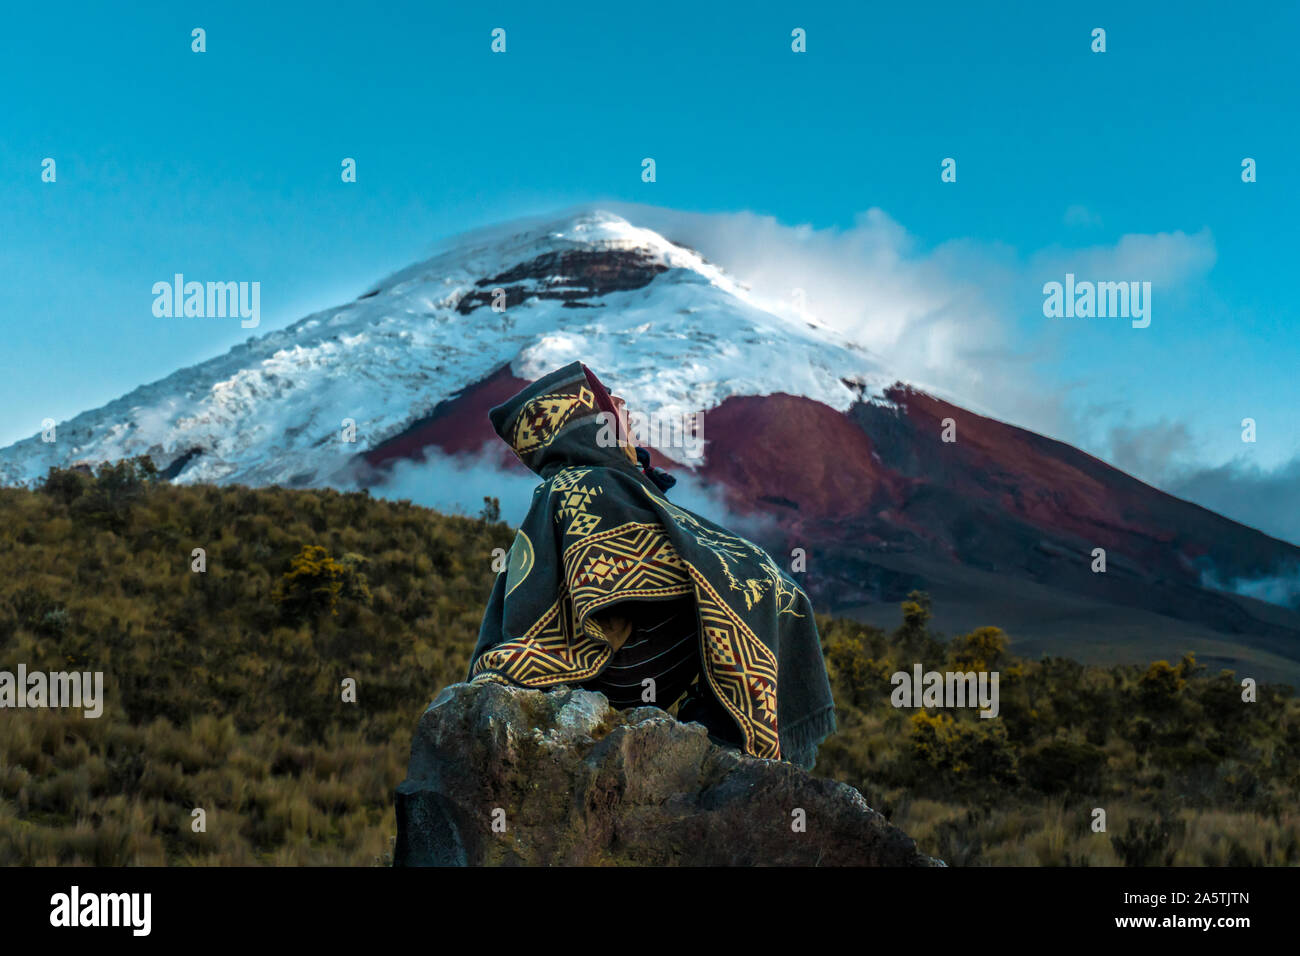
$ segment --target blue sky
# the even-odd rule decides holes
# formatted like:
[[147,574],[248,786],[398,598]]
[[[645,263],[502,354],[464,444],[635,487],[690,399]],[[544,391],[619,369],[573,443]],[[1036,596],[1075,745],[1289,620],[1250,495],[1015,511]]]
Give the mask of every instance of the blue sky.
[[[693,213],[753,213],[789,231],[805,224],[851,272],[854,230],[885,217],[907,262],[969,288],[999,317],[996,337],[973,322],[959,345],[966,359],[989,352],[986,409],[1077,442],[1167,486],[1229,461],[1238,477],[1281,480],[1300,452],[1300,337],[1295,292],[1300,192],[1293,184],[1298,90],[1292,48],[1300,27],[1297,4],[914,4],[542,5],[151,3],[111,6],[14,7],[0,33],[0,293],[5,342],[0,364],[0,445],[34,433],[45,416],[60,420],[226,349],[249,334],[236,323],[185,323],[153,318],[151,284],[180,270],[196,277],[261,281],[263,332],[353,297],[379,278],[427,254],[436,239],[485,224],[599,200],[639,203]],[[1152,327],[1100,320],[1066,325],[1043,318],[1041,284],[1076,266],[1100,279],[1155,279]],[[1240,419],[1259,420],[1258,444],[1240,442]],[[1014,376],[1030,389],[998,400],[999,382]],[[941,158],[958,159],[958,182],[940,183]],[[507,29],[507,54],[489,52],[491,28]],[[808,53],[790,53],[791,28],[807,30]],[[341,158],[357,159],[358,183],[340,182]],[[206,28],[208,53],[191,53],[190,30]],[[1241,183],[1240,161],[1257,159],[1259,182]],[[1107,29],[1107,53],[1090,52],[1092,28]],[[658,182],[641,182],[642,157],[656,158]],[[41,183],[42,158],[57,160],[57,183]],[[1056,411],[1034,413],[1035,395]]]

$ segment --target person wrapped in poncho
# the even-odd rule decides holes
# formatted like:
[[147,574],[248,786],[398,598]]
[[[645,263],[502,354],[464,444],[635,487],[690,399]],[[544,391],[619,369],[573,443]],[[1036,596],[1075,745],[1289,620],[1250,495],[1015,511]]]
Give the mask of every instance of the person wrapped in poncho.
[[785,760],[811,770],[820,741],[835,730],[834,707],[811,604],[803,590],[757,545],[666,499],[673,478],[649,466],[648,454],[632,441],[624,407],[583,363],[576,361],[542,378],[488,413],[495,430],[524,464],[542,478],[492,590],[468,671],[470,682],[496,681],[540,690],[566,684],[602,691],[616,707],[678,704],[677,719],[702,723],[715,742],[733,746],[754,757]]

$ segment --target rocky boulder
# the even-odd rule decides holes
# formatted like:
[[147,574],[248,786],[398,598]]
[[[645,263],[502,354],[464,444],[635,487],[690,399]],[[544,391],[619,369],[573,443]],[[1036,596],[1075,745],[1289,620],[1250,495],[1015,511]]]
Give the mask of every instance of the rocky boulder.
[[660,709],[645,707],[622,712],[612,709],[603,695],[563,686],[544,693],[496,684],[455,684],[442,691],[422,716],[412,746],[407,778],[395,791],[398,825],[395,865],[802,865],[939,866],[943,863],[918,852],[912,839],[867,805],[859,792],[845,784],[815,777],[787,763],[753,758],[712,743],[701,724],[682,724]]

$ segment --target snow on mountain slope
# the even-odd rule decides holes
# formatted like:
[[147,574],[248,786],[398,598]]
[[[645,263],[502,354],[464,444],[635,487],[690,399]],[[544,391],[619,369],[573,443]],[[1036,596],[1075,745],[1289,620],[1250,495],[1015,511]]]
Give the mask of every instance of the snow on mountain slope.
[[[444,252],[389,277],[352,303],[307,317],[57,425],[57,442],[45,444],[38,435],[0,450],[0,483],[15,484],[40,479],[50,466],[150,454],[161,469],[173,468],[177,482],[315,485],[346,482],[340,471],[353,456],[400,432],[447,397],[508,362],[519,379],[534,379],[577,358],[585,361],[645,415],[680,416],[715,407],[730,396],[783,392],[810,397],[841,411],[862,397],[879,396],[895,380],[874,356],[821,326],[780,315],[697,254],[609,212],[592,211],[541,227],[512,228],[509,224],[469,234]],[[356,444],[341,440],[346,418],[356,421]],[[505,290],[506,312],[489,307],[497,288]]]
[[[916,588],[930,593],[953,633],[1008,620],[1040,649],[1075,657],[1100,640],[1096,659],[1113,656],[1112,629],[1124,627],[1135,654],[1194,651],[1206,661],[1300,683],[1300,612],[1207,588],[1205,580],[1264,582],[1293,578],[1300,550],[1159,491],[1076,449],[980,414],[932,392],[903,385],[868,351],[757,296],[689,249],[608,213],[588,212],[550,223],[515,223],[458,237],[436,256],[392,275],[352,303],[309,316],[59,425],[55,444],[31,438],[0,450],[0,483],[39,481],[50,466],[149,454],[172,481],[366,488],[469,512],[487,495],[499,496],[504,510],[520,517],[535,485],[491,431],[485,411],[529,381],[578,358],[588,363],[639,413],[675,417],[708,411],[703,446],[671,447],[649,440],[680,479],[674,500],[738,527],[779,555],[803,548],[810,560],[801,582],[826,607],[888,608],[893,627],[898,602]],[[1098,546],[1108,554],[1105,575],[1090,570]],[[341,440],[347,419],[356,421],[356,443]],[[954,423],[961,442],[944,441],[945,423]]]

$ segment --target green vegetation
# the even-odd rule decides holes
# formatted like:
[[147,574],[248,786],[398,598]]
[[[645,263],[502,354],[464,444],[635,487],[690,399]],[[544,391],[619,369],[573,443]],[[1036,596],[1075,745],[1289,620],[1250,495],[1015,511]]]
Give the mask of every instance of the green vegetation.
[[[440,687],[463,677],[493,576],[493,550],[509,548],[513,534],[489,499],[479,520],[445,516],[412,505],[329,491],[170,486],[140,459],[101,467],[96,474],[54,469],[40,490],[0,489],[0,669],[104,671],[106,702],[98,720],[70,710],[0,710],[0,864],[371,864],[385,862],[395,832],[391,791],[402,778],[418,716]],[[816,772],[852,783],[931,853],[960,864],[1300,863],[1300,705],[1285,688],[1261,687],[1258,704],[1243,704],[1234,678],[1205,676],[1191,659],[1141,668],[1088,668],[1067,660],[1018,661],[1000,631],[986,627],[947,643],[930,631],[925,597],[915,594],[893,634],[841,619],[819,618],[843,729],[825,744]],[[973,711],[901,710],[890,705],[890,675],[920,662],[926,670],[999,670],[1001,716],[981,721]],[[1106,809],[1109,834],[1089,830],[1092,807]],[[206,833],[190,828],[195,807],[206,812]],[[346,678],[356,681],[356,703],[342,699]]]
[[[0,490],[0,669],[104,671],[106,704],[98,720],[70,710],[0,710],[0,864],[369,864],[385,858],[396,832],[391,791],[404,776],[413,727],[439,687],[463,678],[492,580],[492,549],[509,547],[514,532],[502,523],[439,515],[405,502],[373,501],[367,494],[235,487],[177,487],[157,482],[143,463],[123,462],[92,475],[54,470],[40,491]],[[206,810],[206,833],[191,831],[193,808]],[[342,702],[342,681],[356,680],[356,703]],[[206,572],[193,571],[195,548],[205,549]]]
[[[928,851],[954,865],[1233,865],[1300,864],[1300,703],[1288,686],[1261,685],[1255,703],[1243,703],[1240,682],[1226,671],[1210,677],[1190,654],[1175,665],[1160,660],[1144,667],[1087,667],[1068,659],[1021,660],[1009,654],[1007,637],[991,626],[945,642],[930,632],[928,599],[915,593],[902,606],[904,623],[892,633],[842,619],[818,618],[842,729],[823,746],[815,772],[848,782]],[[891,676],[918,663],[927,671],[998,671],[1000,715],[984,720],[975,709],[899,709],[890,704]],[[1107,833],[1092,832],[1093,808],[1105,810]]]

